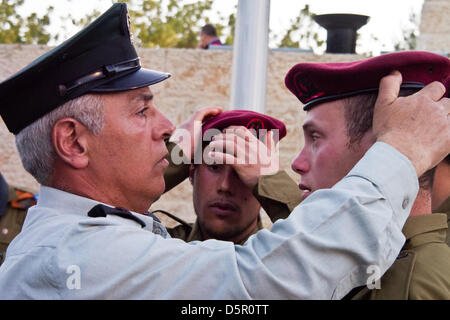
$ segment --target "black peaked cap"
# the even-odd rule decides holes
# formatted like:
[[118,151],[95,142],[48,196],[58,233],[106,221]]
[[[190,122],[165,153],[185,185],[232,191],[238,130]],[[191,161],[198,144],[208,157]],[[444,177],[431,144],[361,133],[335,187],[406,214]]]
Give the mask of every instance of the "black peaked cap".
[[23,69],[0,84],[0,114],[9,130],[15,134],[46,114],[68,101],[90,92],[110,92],[130,90],[155,84],[168,78],[170,74],[141,68],[139,60],[131,39],[129,19],[126,3],[116,3],[107,11],[84,29],[52,50],[38,58]]

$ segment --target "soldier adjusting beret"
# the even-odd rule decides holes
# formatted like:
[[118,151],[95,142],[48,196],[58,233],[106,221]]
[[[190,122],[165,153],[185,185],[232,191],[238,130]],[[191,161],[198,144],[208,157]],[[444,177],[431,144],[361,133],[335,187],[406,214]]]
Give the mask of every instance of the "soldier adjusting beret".
[[304,105],[304,110],[308,110],[317,104],[352,96],[367,93],[377,92],[381,78],[396,70],[401,71],[403,82],[401,88],[420,89],[434,81],[441,81],[447,89],[445,94],[448,98],[450,91],[450,60],[443,56],[427,52],[415,51],[407,51],[386,54],[365,60],[343,63],[299,63],[290,69],[285,78],[285,85]]
[[259,137],[260,128],[268,131],[277,129],[279,135],[278,139],[281,140],[286,134],[286,128],[283,122],[272,117],[259,113],[247,110],[232,110],[220,113],[217,115],[205,119],[202,129],[202,135],[209,129],[217,129],[221,131],[230,126],[243,126],[250,130],[254,130],[255,135]]
[[117,3],[87,27],[63,43],[34,61],[23,69],[0,84],[0,114],[9,130],[15,134],[44,115],[68,101],[90,92],[109,92],[129,90],[151,85],[169,78],[169,74],[141,68],[140,62],[131,39],[129,19],[126,3]]

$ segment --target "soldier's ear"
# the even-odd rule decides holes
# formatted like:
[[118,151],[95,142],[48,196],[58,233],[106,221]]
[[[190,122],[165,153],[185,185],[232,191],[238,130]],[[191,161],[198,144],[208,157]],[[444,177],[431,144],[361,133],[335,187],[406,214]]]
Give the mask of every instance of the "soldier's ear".
[[191,164],[189,168],[189,180],[192,186],[194,177],[195,169],[195,165],[193,164]]
[[87,148],[87,136],[88,130],[82,123],[72,118],[63,118],[58,120],[54,126],[52,132],[52,140],[55,151],[61,160],[73,168],[80,169],[87,167],[88,163]]

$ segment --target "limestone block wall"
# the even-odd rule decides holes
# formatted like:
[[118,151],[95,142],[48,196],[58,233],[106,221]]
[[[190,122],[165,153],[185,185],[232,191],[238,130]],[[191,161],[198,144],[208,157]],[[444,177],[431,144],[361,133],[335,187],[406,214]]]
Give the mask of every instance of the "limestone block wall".
[[450,54],[450,0],[425,0],[422,9],[420,29],[420,35],[417,42],[417,49],[422,50],[431,51]]
[[[170,79],[151,87],[155,95],[155,103],[169,119],[177,125],[190,116],[196,108],[209,105],[221,106],[226,110],[233,108],[229,106],[232,62],[232,50],[219,50],[209,51],[186,49],[137,49],[144,67],[168,72],[173,75]],[[293,65],[300,62],[332,62],[349,61],[362,58],[355,55],[331,55],[327,54],[319,56],[311,53],[281,52],[270,52],[268,62],[267,87],[267,104],[266,113],[285,122],[288,134],[280,143],[281,167],[287,170],[296,182],[300,179],[290,170],[290,164],[303,145],[301,127],[305,114],[299,101],[284,87],[284,76]],[[23,168],[16,150],[13,135],[9,133],[4,123],[0,119],[0,170],[10,184],[38,191],[39,187],[37,183]],[[2,81],[51,48],[45,46],[23,45],[0,45],[0,81]],[[192,203],[192,191],[189,181],[185,182],[161,197],[151,208],[160,209],[175,213],[186,220],[191,221],[195,219]],[[174,225],[174,221],[162,219],[168,225]]]

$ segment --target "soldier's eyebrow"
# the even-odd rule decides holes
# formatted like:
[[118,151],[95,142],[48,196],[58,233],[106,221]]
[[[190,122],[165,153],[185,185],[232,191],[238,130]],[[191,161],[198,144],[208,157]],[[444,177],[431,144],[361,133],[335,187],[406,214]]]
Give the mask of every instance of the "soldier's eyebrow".
[[302,127],[304,132],[307,132],[316,130],[316,126],[312,123],[311,122],[307,122],[305,123],[304,123]]

